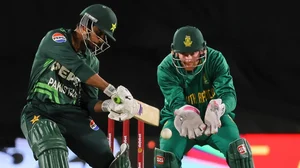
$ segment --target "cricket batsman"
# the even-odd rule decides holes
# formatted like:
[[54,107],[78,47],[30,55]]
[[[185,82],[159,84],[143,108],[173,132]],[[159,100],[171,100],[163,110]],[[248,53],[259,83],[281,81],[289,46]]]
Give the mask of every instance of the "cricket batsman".
[[234,120],[234,112],[237,101],[233,80],[230,74],[229,66],[221,52],[207,46],[202,34],[198,28],[190,26],[185,26],[180,28],[175,32],[171,49],[171,53],[165,57],[158,67],[157,72],[158,83],[165,100],[164,106],[161,111],[161,119],[160,123],[163,125],[163,129],[167,128],[171,130],[172,134],[171,138],[167,139],[160,138],[160,149],[156,148],[154,154],[154,163],[157,168],[181,168],[181,160],[186,153],[195,145],[209,145],[223,153],[230,168],[254,168],[251,149],[246,139],[240,138],[238,128]]
[[[100,4],[94,4],[84,9],[80,14],[80,20],[75,29],[70,29],[60,28],[51,30],[43,37],[37,50],[31,70],[30,81],[28,91],[27,102],[22,111],[21,116],[21,129],[31,148],[35,158],[38,162],[41,168],[68,168],[68,147],[80,158],[85,161],[93,168],[126,168],[130,167],[130,162],[128,156],[128,144],[122,144],[120,153],[115,157],[110,149],[106,135],[96,124],[90,115],[94,112],[109,112],[108,117],[118,121],[122,121],[131,118],[138,113],[141,107],[133,98],[130,92],[123,86],[115,87],[107,82],[98,75],[99,71],[99,61],[96,56],[109,48],[108,38],[115,41],[114,35],[117,25],[117,19],[115,14],[110,7]],[[99,90],[103,91],[109,98],[103,101],[98,100],[98,96]],[[115,103],[114,99],[119,101]]]

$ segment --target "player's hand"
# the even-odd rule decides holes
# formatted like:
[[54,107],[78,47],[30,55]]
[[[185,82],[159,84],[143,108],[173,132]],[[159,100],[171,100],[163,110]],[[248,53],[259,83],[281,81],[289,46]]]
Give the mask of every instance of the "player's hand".
[[117,89],[116,94],[115,93],[112,97],[112,99],[116,102],[115,98],[119,99],[117,103],[122,104],[123,104],[124,108],[122,109],[121,113],[128,113],[132,115],[133,116],[139,114],[139,116],[142,112],[142,107],[133,97],[129,90],[123,86],[119,86]]
[[[134,115],[143,113],[142,112],[142,107],[133,97],[129,90],[123,86],[119,86],[116,91],[116,93],[112,95],[112,99],[109,102],[110,106],[107,106],[110,108],[104,108],[107,107],[105,104],[101,104],[104,109],[102,110],[109,109],[105,111],[109,111],[110,113],[108,117],[115,120],[122,121],[132,118]],[[116,103],[116,102],[114,99],[117,97],[119,100],[120,101]],[[108,100],[106,100],[107,101],[108,103]]]
[[174,123],[175,127],[178,131],[180,135],[184,137],[188,137],[190,139],[194,139],[202,135],[206,127],[206,126],[203,122],[200,116],[200,111],[196,108],[190,105],[186,105],[182,107],[174,112],[175,114],[175,118]]
[[206,134],[204,135],[216,134],[221,126],[221,124],[220,117],[224,114],[225,110],[225,104],[221,102],[223,101],[220,99],[212,99],[209,103],[206,111],[204,120],[207,127],[204,133]]
[[118,104],[113,101],[114,100],[109,99],[102,102],[102,111],[107,112],[109,112],[108,118],[118,121],[122,121],[130,119],[136,115],[136,114],[140,114],[142,110],[142,106],[134,99],[131,100],[133,101],[128,101],[125,103]]
[[110,112],[108,116],[108,118],[109,118],[116,121],[121,121],[119,122],[131,119],[134,115],[132,115],[128,113],[123,113],[119,114],[119,113]]
[[109,112],[120,113],[124,107],[124,105],[122,104],[118,104],[113,101],[114,100],[109,99],[107,100],[106,100],[102,102],[102,106],[101,107],[103,112]]
[[125,87],[121,85],[119,86],[118,86],[116,90],[111,96],[112,100],[116,101],[114,102],[121,104],[119,103],[123,103],[123,104],[134,99],[132,95],[129,90]]
[[123,121],[127,119],[130,119],[131,117],[132,116],[127,113],[121,113],[124,108],[124,104],[118,104],[113,101],[113,100],[110,99],[108,100],[103,101],[102,106],[102,111],[106,112],[110,112],[109,113],[108,117],[111,119],[118,121]]

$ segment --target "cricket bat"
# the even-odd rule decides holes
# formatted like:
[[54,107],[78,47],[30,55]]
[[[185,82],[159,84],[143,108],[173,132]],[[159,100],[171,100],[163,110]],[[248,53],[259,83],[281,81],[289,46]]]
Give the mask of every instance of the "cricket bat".
[[141,104],[142,108],[142,113],[140,115],[138,114],[133,117],[137,119],[138,120],[140,120],[147,124],[155,126],[159,126],[160,114],[160,110],[157,108],[147,104],[138,100],[137,101]]
[[[153,106],[147,104],[138,100],[137,100],[141,105],[142,106],[142,110],[141,114],[138,114],[133,117],[147,124],[155,126],[159,126],[160,114],[160,110],[157,108]],[[115,96],[114,101],[119,104],[120,102],[121,104],[121,99]]]

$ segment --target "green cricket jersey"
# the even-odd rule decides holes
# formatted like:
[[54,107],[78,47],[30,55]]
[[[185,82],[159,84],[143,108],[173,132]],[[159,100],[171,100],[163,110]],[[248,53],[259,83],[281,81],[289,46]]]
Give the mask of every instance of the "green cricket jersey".
[[157,69],[157,73],[158,83],[163,95],[165,99],[164,106],[161,111],[161,125],[168,119],[174,116],[174,111],[187,104],[192,105],[200,110],[200,114],[203,119],[208,104],[211,99],[221,98],[226,107],[226,111],[224,112],[234,117],[233,111],[236,106],[236,94],[232,78],[229,67],[222,53],[218,51],[208,47],[207,52],[207,59],[201,72],[196,75],[192,76],[193,75],[184,76],[178,73],[172,61],[172,54],[167,55],[159,65]]
[[72,30],[60,28],[48,32],[42,40],[39,46],[35,56],[31,71],[28,96],[26,101],[32,101],[32,100],[41,102],[52,103],[62,105],[73,105],[77,107],[88,104],[89,102],[98,100],[98,89],[85,84],[86,80],[95,74],[99,72],[99,60],[88,52],[84,53],[76,53],[72,46],[71,34]]

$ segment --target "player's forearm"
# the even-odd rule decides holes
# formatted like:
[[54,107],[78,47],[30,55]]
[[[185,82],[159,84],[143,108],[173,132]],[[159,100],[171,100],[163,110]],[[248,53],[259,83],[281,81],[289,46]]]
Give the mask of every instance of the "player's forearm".
[[95,104],[94,109],[94,111],[97,112],[102,112],[102,102],[104,101],[99,101]]
[[234,93],[227,93],[221,96],[222,101],[225,105],[226,106],[225,110],[226,109],[225,113],[228,112],[232,112],[236,107],[237,102],[236,97]]
[[167,103],[171,111],[173,112],[181,107],[186,104],[185,97],[183,93],[183,89],[180,86],[179,81],[173,78],[170,77],[175,76],[165,71],[160,67],[159,69],[158,67],[157,77],[158,75],[157,81],[158,79],[158,84],[163,95],[165,99],[165,103]]
[[107,82],[101,77],[97,74],[94,74],[94,75],[87,79],[85,83],[91,86],[93,86],[103,91],[109,84],[108,82]]
[[182,89],[179,87],[173,86],[175,85],[170,85],[170,87],[168,86],[169,87],[160,86],[160,88],[165,99],[165,103],[167,103],[169,107],[169,111],[170,109],[173,113],[176,109],[178,109],[183,106],[187,104],[184,97]]
[[102,105],[103,101],[96,99],[91,99],[93,100],[89,100],[86,105],[87,108],[90,113],[96,112],[99,113],[97,112],[102,112]]

